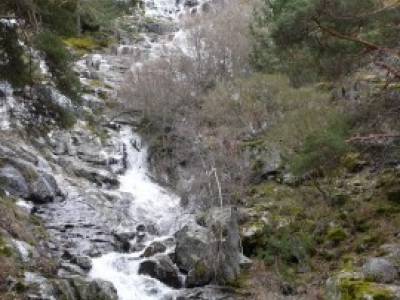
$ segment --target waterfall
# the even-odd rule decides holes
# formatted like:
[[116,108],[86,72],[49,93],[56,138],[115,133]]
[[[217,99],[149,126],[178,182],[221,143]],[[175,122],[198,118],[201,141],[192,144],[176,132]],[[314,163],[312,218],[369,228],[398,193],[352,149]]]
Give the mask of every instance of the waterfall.
[[[119,177],[120,185],[119,191],[130,195],[131,201],[128,214],[137,224],[154,225],[158,232],[146,236],[145,247],[156,241],[161,241],[173,237],[173,235],[184,223],[184,214],[180,206],[180,199],[176,195],[162,187],[152,180],[147,162],[147,149],[140,137],[129,128],[125,126],[120,133],[120,139],[123,143],[125,153],[127,157],[127,169],[124,174]],[[121,253],[113,252],[105,254],[92,260],[93,265],[89,276],[93,278],[102,279],[113,283],[121,300],[142,300],[171,299],[177,291],[155,279],[138,273],[140,264],[145,259],[141,257],[145,248],[142,249],[131,253]],[[185,1],[167,0],[145,0],[146,16],[163,21],[173,22],[178,25],[183,14],[190,14],[190,8],[186,8]],[[180,29],[175,34],[173,40],[159,40],[152,43],[152,51],[147,59],[156,58],[165,54],[165,50],[179,49],[185,52],[185,32]],[[118,48],[117,54],[121,56],[121,52],[131,53],[130,49],[136,46],[124,45]],[[124,232],[130,232],[136,229],[121,225],[119,229]],[[141,61],[136,61],[131,70],[140,65]],[[166,252],[173,251],[174,245],[170,245]],[[138,241],[133,238],[132,244]]]
[[[149,171],[147,164],[147,148],[143,145],[139,136],[134,133],[128,128],[124,128],[121,132],[121,139],[126,146],[127,164],[127,170],[124,174],[120,176],[120,191],[126,193],[130,193],[133,199],[130,206],[129,216],[143,224],[155,224],[158,230],[158,234],[149,235],[145,244],[146,246],[157,240],[162,240],[167,238],[176,231],[178,226],[177,219],[182,213],[179,204],[180,200],[177,196],[166,190],[153,181],[148,173]],[[93,259],[93,266],[90,275],[93,278],[98,278],[112,282],[116,288],[119,296],[121,300],[136,300],[164,299],[161,297],[174,294],[173,290],[155,279],[150,277],[138,274],[139,265],[144,259],[140,257],[144,250],[136,252],[127,254],[114,252],[106,254],[98,258]],[[133,228],[121,228],[121,230],[131,231]]]

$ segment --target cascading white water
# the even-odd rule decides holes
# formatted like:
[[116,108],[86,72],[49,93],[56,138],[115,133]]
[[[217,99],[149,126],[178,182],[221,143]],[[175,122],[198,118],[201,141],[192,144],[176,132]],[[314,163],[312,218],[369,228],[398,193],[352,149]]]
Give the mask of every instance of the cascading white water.
[[[134,133],[128,128],[124,128],[121,132],[121,139],[126,147],[127,161],[127,172],[120,176],[120,192],[131,193],[133,200],[130,207],[129,215],[134,219],[146,224],[156,224],[160,234],[156,236],[149,236],[146,245],[148,245],[152,242],[168,238],[178,227],[177,218],[181,212],[179,203],[180,199],[175,195],[166,190],[153,181],[148,174],[147,157],[147,149],[142,144],[140,137]],[[121,300],[148,300],[161,299],[167,295],[173,295],[174,291],[157,280],[150,277],[138,274],[139,265],[143,260],[140,256],[144,251],[126,254],[113,252],[92,260],[93,266],[90,275],[93,278],[99,278],[113,283],[117,290]],[[132,228],[121,228],[121,230],[132,230]]]
[[[133,199],[130,206],[129,216],[139,224],[154,224],[159,231],[157,235],[147,235],[146,246],[157,240],[164,240],[173,235],[184,223],[183,213],[180,204],[180,200],[177,196],[163,188],[151,179],[147,162],[147,149],[142,144],[140,137],[128,128],[124,128],[121,132],[121,140],[126,147],[127,161],[127,170],[125,174],[120,176],[120,192],[130,194]],[[94,259],[92,269],[89,277],[102,279],[113,283],[121,300],[155,300],[170,299],[177,291],[150,277],[138,274],[140,263],[144,260],[140,257],[143,251],[126,254],[113,252]],[[185,8],[185,2],[177,0],[145,0],[146,12],[147,17],[174,22],[178,25],[182,14],[190,13],[190,9]],[[162,49],[179,49],[185,53],[186,44],[184,31],[180,30],[175,35],[174,40],[162,39],[152,44],[152,54],[149,59],[163,55]],[[132,66],[132,70],[136,66],[142,65],[142,61],[138,61]],[[134,228],[119,228],[123,231],[132,231]]]

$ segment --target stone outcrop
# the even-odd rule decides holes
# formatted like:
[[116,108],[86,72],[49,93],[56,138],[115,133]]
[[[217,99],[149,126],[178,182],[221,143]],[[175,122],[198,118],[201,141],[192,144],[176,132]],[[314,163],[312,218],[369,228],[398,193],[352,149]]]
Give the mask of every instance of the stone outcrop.
[[182,284],[181,283],[179,278],[178,271],[171,260],[167,255],[160,255],[144,261],[140,263],[139,270],[139,274],[148,275],[159,280],[165,284],[171,286],[175,288],[180,288]]
[[237,211],[232,208],[225,208],[221,209],[217,208],[210,211],[205,218],[205,228],[196,224],[191,224],[186,226],[175,234],[176,242],[176,250],[175,252],[177,265],[182,271],[188,274],[187,281],[187,286],[192,287],[204,285],[212,281],[222,284],[226,284],[235,280],[239,274],[240,270],[241,255],[239,229],[238,228]]

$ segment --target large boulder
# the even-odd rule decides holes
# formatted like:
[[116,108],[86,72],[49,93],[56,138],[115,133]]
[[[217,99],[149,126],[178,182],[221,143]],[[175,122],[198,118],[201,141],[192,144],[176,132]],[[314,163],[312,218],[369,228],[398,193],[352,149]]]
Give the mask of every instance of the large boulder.
[[62,195],[60,190],[55,179],[51,174],[45,173],[39,173],[37,177],[32,181],[31,186],[31,193],[29,199],[35,203],[41,204],[53,201],[56,197]]
[[326,285],[326,294],[324,299],[331,300],[356,299],[367,299],[400,300],[400,287],[393,285],[376,283],[365,279],[362,273],[358,272],[350,272],[342,271],[328,279]]
[[202,286],[210,282],[215,279],[216,283],[225,284],[236,280],[240,272],[240,265],[242,261],[237,213],[236,209],[226,208],[214,208],[204,217],[205,227],[194,224],[189,224],[175,234],[176,242],[176,247],[175,256],[178,267],[184,272],[188,274],[187,281],[188,287]]
[[55,179],[51,174],[43,172],[39,172],[34,168],[28,164],[23,164],[15,162],[5,164],[0,170],[0,185],[12,195],[32,201],[39,204],[50,202],[56,197],[62,195]]
[[220,209],[214,209],[209,214],[206,221],[208,228],[210,228],[216,242],[216,250],[219,249],[217,259],[218,257],[217,266],[217,276],[219,283],[225,283],[235,281],[240,273],[240,264],[242,255],[238,221],[238,214],[236,208],[224,208]]
[[176,262],[179,268],[183,271],[187,273],[194,268],[197,262],[210,256],[211,255],[210,248],[208,243],[209,241],[208,232],[207,228],[201,227],[194,224],[187,225],[175,234],[176,244],[176,248],[175,252],[176,256]]
[[139,270],[139,274],[147,275],[157,279],[167,285],[171,286],[175,288],[180,288],[182,285],[179,279],[178,271],[171,260],[167,255],[160,255],[150,259],[146,260],[140,263]]
[[109,282],[101,280],[87,281],[79,277],[74,278],[61,280],[56,280],[52,281],[53,290],[52,293],[53,299],[80,300],[118,300],[117,292],[114,286]]
[[394,265],[388,260],[384,258],[371,258],[363,265],[362,270],[364,275],[368,280],[372,280],[376,282],[385,283],[390,283],[394,281],[398,278],[398,273]]
[[29,187],[22,173],[16,168],[9,164],[5,164],[0,170],[0,185],[11,194],[18,197],[27,198],[29,195]]
[[167,249],[167,247],[162,243],[158,241],[156,241],[152,243],[144,250],[143,257],[150,257],[155,255],[156,254],[165,252]]
[[90,282],[85,292],[81,294],[81,298],[79,299],[86,300],[118,300],[118,297],[117,292],[114,286],[109,282],[101,280],[95,280],[91,282]]

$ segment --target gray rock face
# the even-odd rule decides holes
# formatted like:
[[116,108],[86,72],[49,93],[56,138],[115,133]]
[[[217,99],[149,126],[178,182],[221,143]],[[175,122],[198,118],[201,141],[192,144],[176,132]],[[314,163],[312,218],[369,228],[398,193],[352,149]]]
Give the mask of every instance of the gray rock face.
[[221,209],[218,208],[211,210],[205,220],[206,228],[193,224],[186,226],[175,235],[176,241],[176,250],[175,254],[178,267],[183,271],[188,273],[187,285],[190,287],[202,286],[210,282],[215,278],[216,282],[222,284],[235,280],[240,272],[241,255],[239,229],[237,219],[237,213],[235,209],[225,208]]
[[81,268],[86,271],[89,271],[92,267],[92,263],[90,258],[89,257],[81,256],[76,256],[71,259],[71,262],[77,265]]
[[181,288],[181,283],[178,275],[178,271],[171,260],[167,255],[160,255],[152,259],[146,260],[141,263],[139,267],[139,274],[143,274],[148,275],[159,280],[165,284],[171,286],[175,288]]
[[159,242],[155,241],[157,242],[154,242],[149,246],[146,248],[143,254],[143,257],[149,257],[153,256],[158,253],[162,253],[166,251],[167,248],[166,247],[163,243]]
[[193,269],[197,262],[209,256],[211,250],[208,246],[208,231],[205,227],[196,226],[195,224],[191,224],[186,226],[175,234],[176,242],[176,249],[175,253],[178,267],[182,270],[188,273],[192,269]]
[[27,198],[29,195],[29,188],[27,183],[22,173],[18,169],[11,165],[8,164],[0,169],[0,182],[10,194],[24,198]]
[[32,182],[31,187],[31,193],[29,197],[34,203],[41,204],[53,201],[55,197],[61,195],[61,193],[59,189],[56,181],[52,175],[45,173],[40,173],[36,179]]
[[53,281],[53,296],[57,299],[80,300],[118,300],[118,296],[116,290],[112,284],[108,282],[100,280],[96,280],[89,282],[85,281],[78,277],[67,280],[59,280]]
[[108,171],[109,170],[95,168],[85,165],[85,163],[78,164],[75,160],[64,159],[59,163],[69,169],[70,172],[76,176],[84,178],[91,182],[92,182],[100,186],[118,187],[119,183],[118,179],[116,175]]
[[382,258],[371,258],[363,265],[362,270],[365,277],[371,280],[382,283],[390,283],[398,278],[398,273],[395,267],[391,262],[386,259]]
[[225,208],[221,209],[216,209],[212,210],[207,219],[207,225],[211,230],[214,236],[217,240],[217,247],[220,251],[219,259],[217,262],[217,276],[219,283],[224,283],[234,281],[240,273],[241,250],[240,243],[240,238],[237,212],[236,208]]
[[109,282],[101,280],[93,280],[89,285],[87,289],[85,297],[81,297],[81,299],[86,300],[118,300],[118,297],[117,292],[114,286]]
[[117,250],[123,252],[130,252],[131,248],[132,248],[131,241],[135,238],[136,234],[136,232],[126,231],[122,231],[124,232],[114,232],[113,235],[115,239]]
[[[39,173],[33,168],[27,165],[18,168],[8,163],[7,165],[0,169],[0,181],[5,189],[11,194],[22,198],[30,200],[36,203],[46,203],[54,200],[55,196],[61,196],[61,192],[54,177],[48,173],[40,172]],[[18,169],[25,168],[25,173],[23,173]]]

